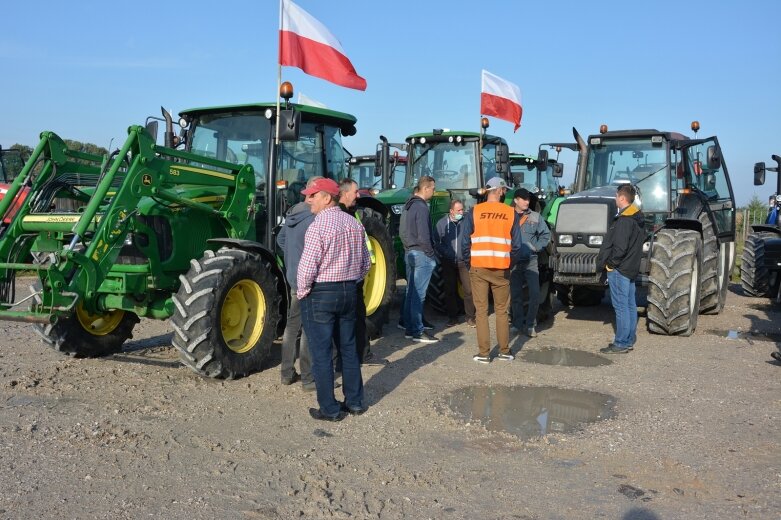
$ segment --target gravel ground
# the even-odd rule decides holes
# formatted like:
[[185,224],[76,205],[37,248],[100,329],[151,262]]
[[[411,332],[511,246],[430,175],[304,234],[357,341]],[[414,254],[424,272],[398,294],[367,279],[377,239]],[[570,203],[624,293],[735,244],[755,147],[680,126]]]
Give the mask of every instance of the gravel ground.
[[[167,322],[142,321],[122,353],[102,359],[73,360],[46,348],[25,324],[0,321],[0,518],[323,518],[550,519],[781,518],[781,434],[781,368],[769,357],[781,335],[781,309],[765,300],[743,297],[735,285],[722,315],[700,316],[697,333],[689,338],[650,336],[641,317],[638,344],[631,354],[614,356],[612,365],[592,367],[551,366],[522,361],[477,365],[470,357],[476,353],[475,332],[463,325],[444,329],[444,319],[435,319],[442,342],[430,345],[411,344],[392,323],[372,346],[376,358],[363,371],[370,410],[335,424],[312,421],[306,410],[316,402],[313,394],[280,384],[277,349],[264,372],[236,381],[204,380],[178,364]],[[568,433],[553,433],[525,440],[506,432],[489,430],[483,422],[461,420],[447,408],[449,393],[468,386],[550,386],[608,394],[616,400],[612,417]],[[535,339],[514,338],[513,351],[565,347],[595,353],[612,338],[612,310],[606,301],[596,308],[558,309],[555,319]],[[728,330],[741,331],[737,340],[725,337]]]

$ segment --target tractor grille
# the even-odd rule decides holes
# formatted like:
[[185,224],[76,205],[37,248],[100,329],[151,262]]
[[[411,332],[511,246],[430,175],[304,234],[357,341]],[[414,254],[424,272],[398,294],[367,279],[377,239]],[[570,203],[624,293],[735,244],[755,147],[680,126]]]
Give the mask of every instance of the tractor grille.
[[608,205],[600,203],[564,203],[560,205],[556,222],[556,234],[570,233],[591,234],[606,234],[608,225]]
[[558,265],[556,270],[561,273],[568,274],[592,274],[596,272],[596,260],[599,253],[565,253],[558,256]]

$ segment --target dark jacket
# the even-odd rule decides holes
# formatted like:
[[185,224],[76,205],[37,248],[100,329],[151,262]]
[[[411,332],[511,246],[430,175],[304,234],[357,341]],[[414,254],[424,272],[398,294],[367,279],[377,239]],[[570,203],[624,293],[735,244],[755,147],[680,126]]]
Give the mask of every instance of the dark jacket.
[[639,273],[640,264],[642,256],[642,248],[646,235],[644,229],[644,216],[638,207],[632,204],[615,216],[604,239],[597,258],[597,268],[600,272],[604,270],[617,270],[624,276],[633,281]]
[[287,212],[284,223],[276,239],[277,244],[282,251],[285,265],[286,278],[293,292],[297,289],[297,274],[299,262],[303,252],[305,235],[308,228],[313,221],[315,216],[311,211],[309,205],[304,202],[300,202],[295,205]]
[[[511,228],[511,246],[510,257],[511,261],[510,268],[519,263],[527,263],[531,260],[529,255],[530,249],[524,246],[522,233],[516,219]],[[473,213],[471,210],[463,217],[462,248],[462,259],[467,265],[471,265],[471,248],[472,238],[471,236],[474,232],[474,220]]]
[[448,213],[438,221],[435,227],[434,238],[434,247],[437,254],[440,259],[454,264],[458,261],[461,261],[461,253],[462,247],[461,242],[463,231],[463,219],[455,222],[452,221]]
[[404,245],[405,251],[416,250],[424,252],[427,256],[431,257],[435,256],[432,239],[432,235],[430,215],[427,203],[419,196],[413,195],[406,203],[401,215],[399,232],[402,243]]
[[[529,248],[529,255],[532,259],[536,257],[540,251],[544,249],[549,243],[551,236],[550,230],[547,224],[538,212],[527,210],[523,215],[516,212],[515,216],[516,224],[519,225],[523,236],[524,248]],[[521,226],[520,222],[524,214],[528,216]]]

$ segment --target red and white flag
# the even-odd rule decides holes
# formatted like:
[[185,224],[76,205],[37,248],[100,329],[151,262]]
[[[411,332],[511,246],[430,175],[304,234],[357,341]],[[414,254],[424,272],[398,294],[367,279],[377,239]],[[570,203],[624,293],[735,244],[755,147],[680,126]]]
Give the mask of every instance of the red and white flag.
[[495,75],[485,70],[482,70],[481,107],[481,114],[491,116],[514,123],[514,132],[520,127],[522,114],[521,93],[518,86]]
[[361,90],[365,90],[367,85],[366,80],[359,76],[338,41],[323,24],[290,0],[282,0],[282,21],[279,40],[279,65],[298,67],[306,73],[345,87]]

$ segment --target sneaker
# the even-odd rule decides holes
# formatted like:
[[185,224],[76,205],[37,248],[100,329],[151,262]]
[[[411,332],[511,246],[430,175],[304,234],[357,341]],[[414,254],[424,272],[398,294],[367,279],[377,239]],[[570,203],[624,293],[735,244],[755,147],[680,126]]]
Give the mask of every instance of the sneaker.
[[316,390],[316,384],[313,382],[310,382],[306,383],[302,383],[302,391],[307,392],[315,392]]
[[422,343],[434,343],[438,341],[436,337],[424,330],[420,335],[416,335],[411,337],[415,342]]
[[424,317],[422,321],[424,330],[434,330],[434,325],[429,322],[428,322]]
[[495,357],[499,360],[506,361],[512,361],[515,359],[513,354],[509,353],[510,354],[504,354],[500,353]]
[[510,326],[509,331],[510,337],[514,337],[520,333],[520,329],[514,326]]
[[340,410],[337,415],[333,416],[329,416],[324,414],[317,408],[309,408],[309,413],[312,418],[316,420],[326,421],[331,422],[338,422],[342,420],[347,416],[347,412]]
[[473,356],[473,360],[476,362],[484,364],[488,364],[491,362],[491,358],[488,356],[482,356],[478,355]]
[[406,328],[404,324],[400,322],[397,323],[397,328],[402,330],[406,330]]
[[461,323],[455,318],[451,319],[450,318],[446,324],[447,327],[452,327],[457,326]]
[[537,337],[537,334],[534,328],[533,327],[527,329],[526,334],[528,337],[533,338]]
[[297,373],[292,373],[294,374],[290,377],[284,377],[284,375],[281,379],[281,384],[286,385],[291,385],[299,381],[300,381],[300,375]]
[[630,348],[624,348],[618,347],[611,343],[607,347],[600,349],[600,353],[611,354],[625,354],[629,352]]
[[475,320],[470,318],[469,320],[468,318],[466,322],[467,326],[468,326],[472,328],[476,328],[476,324]]

